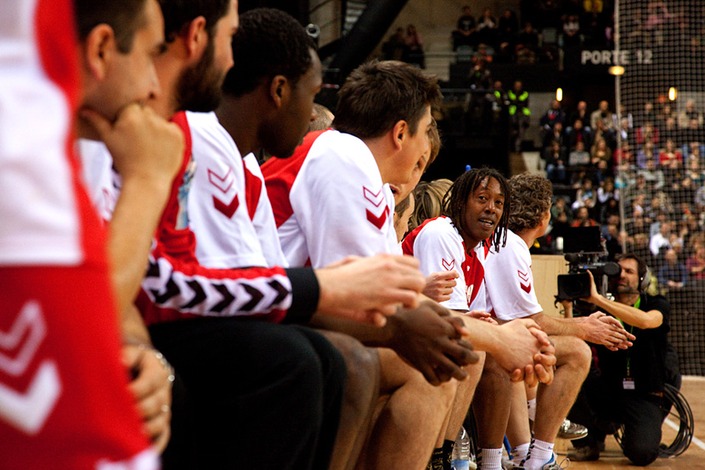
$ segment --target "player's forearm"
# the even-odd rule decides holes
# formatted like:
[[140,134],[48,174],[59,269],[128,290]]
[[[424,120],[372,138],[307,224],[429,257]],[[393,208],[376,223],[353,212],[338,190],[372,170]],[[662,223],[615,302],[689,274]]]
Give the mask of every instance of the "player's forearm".
[[394,320],[389,319],[386,325],[382,328],[371,325],[358,322],[341,317],[326,315],[316,314],[311,319],[310,326],[323,329],[344,333],[355,338],[366,346],[375,347],[386,347],[392,334],[393,324]]
[[587,333],[582,327],[583,319],[576,318],[576,319],[557,318],[546,315],[543,311],[530,317],[535,320],[548,335],[576,336],[582,339],[586,339]]
[[151,181],[130,179],[123,182],[122,190],[110,223],[108,247],[113,283],[119,310],[123,316],[128,307],[134,301],[145,273],[151,243],[170,190],[170,181]]

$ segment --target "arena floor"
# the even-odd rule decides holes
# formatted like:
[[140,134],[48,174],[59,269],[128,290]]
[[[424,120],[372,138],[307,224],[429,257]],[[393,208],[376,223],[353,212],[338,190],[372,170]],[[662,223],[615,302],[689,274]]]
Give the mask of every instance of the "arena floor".
[[[677,458],[669,459],[659,459],[647,468],[653,469],[668,470],[705,469],[705,426],[701,426],[705,421],[705,377],[688,376],[683,378],[683,383],[681,391],[686,398],[692,410],[695,422],[695,430],[692,442],[687,451]],[[610,436],[607,438],[606,449],[601,455],[600,460],[595,462],[571,462],[568,468],[572,470],[589,470],[598,469],[602,470],[615,469],[638,469],[643,467],[632,466],[624,456],[614,438]],[[670,417],[664,424],[663,430],[664,436],[664,442],[674,436],[677,428]],[[556,444],[559,461],[564,458],[570,446],[570,441],[560,441]]]

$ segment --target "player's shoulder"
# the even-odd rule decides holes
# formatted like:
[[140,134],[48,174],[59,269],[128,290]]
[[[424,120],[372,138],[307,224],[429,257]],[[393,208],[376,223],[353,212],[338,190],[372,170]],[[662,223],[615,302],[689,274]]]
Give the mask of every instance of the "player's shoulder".
[[192,138],[192,146],[194,154],[204,150],[211,152],[226,152],[231,155],[241,156],[234,141],[226,129],[222,126],[214,112],[204,113],[186,111],[186,118]]

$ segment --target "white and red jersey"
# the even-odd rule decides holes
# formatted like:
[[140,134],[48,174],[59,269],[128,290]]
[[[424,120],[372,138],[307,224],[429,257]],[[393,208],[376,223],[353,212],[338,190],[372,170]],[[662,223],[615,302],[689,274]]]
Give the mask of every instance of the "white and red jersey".
[[158,467],[157,455],[150,449],[128,387],[128,372],[121,363],[118,325],[105,250],[105,233],[80,181],[79,166],[72,152],[73,115],[77,104],[79,77],[73,14],[69,0],[4,0],[0,22],[0,145],[0,178],[5,192],[0,205],[0,466],[4,469],[122,469],[151,470]]
[[270,199],[269,199],[261,168],[254,154],[250,153],[244,157],[246,184],[246,191],[248,195],[248,207],[251,213],[253,224],[268,266],[289,266],[281,246]]
[[333,130],[310,132],[290,158],[271,158],[261,167],[274,212],[283,251],[291,266],[302,266],[308,263],[315,267],[321,267],[351,255],[367,256],[382,253],[397,253],[399,249],[393,224],[394,199],[389,186],[384,183],[373,155],[363,141],[354,136]]
[[[293,269],[287,270],[282,267],[258,267],[238,269],[212,268],[201,265],[197,255],[197,238],[190,226],[190,208],[189,196],[197,174],[198,162],[192,158],[192,135],[186,112],[179,112],[171,119],[183,130],[185,141],[185,151],[181,168],[173,182],[171,193],[160,222],[149,258],[141,291],[136,302],[147,325],[190,318],[232,316],[254,317],[278,323],[286,317],[292,321],[305,320],[310,317],[318,304],[318,285],[313,271],[306,269]],[[89,183],[95,186],[103,183],[105,187],[92,187],[91,194],[112,194],[110,199],[117,201],[119,190],[114,183],[120,178],[103,178]],[[112,159],[104,144],[100,150],[103,158],[111,161],[101,168],[112,168]],[[96,147],[91,147],[92,152],[97,152]]]
[[256,202],[248,200],[246,169],[239,151],[230,135],[220,124],[215,113],[195,113],[187,112],[186,116],[191,134],[193,159],[197,164],[188,197],[188,207],[189,225],[197,237],[196,254],[199,261],[204,267],[223,268],[257,266],[267,266],[262,247],[252,221],[253,211],[249,209]]
[[501,320],[509,320],[526,317],[543,311],[537,299],[531,267],[532,263],[529,248],[521,237],[520,237],[508,229],[506,246],[502,247],[498,252],[491,250],[487,257],[485,279],[486,287],[493,309],[494,315]]
[[459,274],[449,300],[441,303],[446,308],[461,311],[478,310],[487,311],[488,307],[485,280],[486,272],[484,264],[488,250],[486,242],[482,242],[469,250],[450,218],[443,216],[429,219],[406,236],[401,244],[404,254],[413,256],[419,260],[421,272],[427,276],[435,272],[455,270]]

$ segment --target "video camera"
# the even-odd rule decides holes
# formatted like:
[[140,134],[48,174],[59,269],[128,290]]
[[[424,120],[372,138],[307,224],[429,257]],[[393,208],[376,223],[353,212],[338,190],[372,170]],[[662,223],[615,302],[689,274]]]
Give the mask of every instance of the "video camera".
[[565,258],[569,265],[569,274],[558,275],[557,281],[558,289],[557,301],[569,300],[573,301],[590,296],[591,283],[588,271],[592,273],[598,292],[604,296],[608,296],[609,281],[618,277],[622,271],[618,263],[607,261],[600,261],[607,253],[603,243],[599,227],[594,227],[579,227],[571,228],[564,238],[564,246]]

